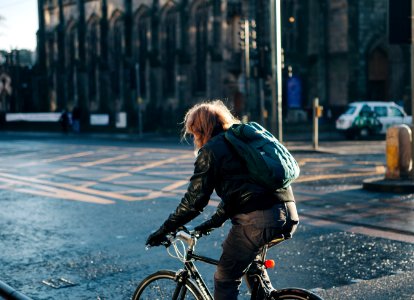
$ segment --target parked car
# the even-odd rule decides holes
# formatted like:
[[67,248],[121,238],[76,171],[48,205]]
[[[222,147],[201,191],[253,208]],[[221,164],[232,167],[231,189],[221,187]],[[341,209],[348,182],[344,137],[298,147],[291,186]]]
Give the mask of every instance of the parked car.
[[367,101],[359,101],[357,102],[353,102],[349,104],[346,110],[336,121],[336,129],[343,132],[347,138],[364,137],[379,134],[386,134],[387,129],[393,125],[402,124],[412,125],[412,116],[408,116],[402,107],[393,102]]

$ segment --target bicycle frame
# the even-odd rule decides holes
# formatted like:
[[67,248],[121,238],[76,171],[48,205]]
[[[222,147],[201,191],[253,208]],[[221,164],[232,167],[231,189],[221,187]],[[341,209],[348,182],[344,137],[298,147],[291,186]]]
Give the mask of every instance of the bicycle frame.
[[[214,259],[194,253],[194,250],[197,239],[201,236],[196,233],[189,233],[182,231],[178,231],[175,236],[176,237],[170,239],[171,244],[177,239],[182,241],[188,244],[188,249],[187,247],[184,263],[184,270],[178,271],[176,275],[178,284],[173,299],[178,299],[178,297],[181,293],[181,289],[185,286],[185,282],[190,278],[194,280],[204,298],[209,300],[213,300],[213,297],[211,293],[197,268],[194,262],[199,261],[213,265],[218,265],[218,260]],[[257,271],[249,274],[254,281],[254,285],[250,287],[252,294],[251,299],[256,299],[259,292],[260,287],[262,288],[265,294],[269,295],[274,290],[272,286],[264,282],[261,271],[257,270]],[[268,248],[283,241],[284,237],[282,236],[281,238],[276,240],[269,246],[264,246],[260,256],[260,262],[263,264]]]
[[[219,260],[213,259],[208,257],[195,254],[194,250],[197,240],[199,236],[195,233],[191,234],[183,231],[180,231],[176,233],[175,239],[178,239],[187,243],[188,247],[186,252],[184,264],[184,270],[177,271],[177,276],[178,282],[185,282],[189,278],[193,279],[198,287],[200,291],[205,299],[213,300],[213,297],[211,293],[201,275],[193,261],[199,261],[213,265],[217,265]],[[181,287],[177,286],[177,289],[181,289]],[[179,294],[177,291],[175,294]]]

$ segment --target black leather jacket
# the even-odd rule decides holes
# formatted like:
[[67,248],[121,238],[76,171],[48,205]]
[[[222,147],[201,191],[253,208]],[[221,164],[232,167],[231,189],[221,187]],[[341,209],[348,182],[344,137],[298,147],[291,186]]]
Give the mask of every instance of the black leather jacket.
[[210,139],[199,151],[194,166],[194,172],[191,178],[187,191],[176,209],[165,222],[163,226],[166,232],[175,231],[178,227],[183,225],[190,221],[200,214],[208,203],[211,195],[215,189],[217,194],[222,200],[211,220],[212,227],[219,227],[229,218],[238,213],[247,213],[256,210],[268,209],[276,203],[286,201],[295,201],[291,187],[278,190],[275,194],[269,191],[253,182],[249,176],[247,169],[232,147],[225,139],[223,133],[219,133]]

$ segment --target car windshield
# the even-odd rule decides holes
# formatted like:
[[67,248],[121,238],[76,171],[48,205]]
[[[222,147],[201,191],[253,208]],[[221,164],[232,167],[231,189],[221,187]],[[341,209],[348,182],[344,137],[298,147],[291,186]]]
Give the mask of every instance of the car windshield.
[[350,107],[349,105],[344,113],[344,115],[351,115],[355,112],[356,108],[355,106],[350,105]]

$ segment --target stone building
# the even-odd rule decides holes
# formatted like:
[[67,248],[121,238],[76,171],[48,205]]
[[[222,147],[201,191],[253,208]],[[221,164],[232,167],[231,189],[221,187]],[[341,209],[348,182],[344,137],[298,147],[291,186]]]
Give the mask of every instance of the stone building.
[[[119,118],[125,115],[127,128],[136,128],[141,117],[146,131],[160,127],[175,127],[189,106],[198,101],[217,98],[225,99],[239,116],[266,121],[266,113],[261,120],[260,102],[268,112],[271,104],[270,77],[271,73],[270,42],[270,0],[38,0],[39,14],[37,78],[38,92],[35,101],[40,110],[56,111],[78,107],[82,110],[82,122],[87,126],[90,115],[109,115],[109,128],[119,127]],[[405,100],[409,94],[409,50],[407,46],[389,45],[387,35],[387,0],[282,0],[282,45],[284,50],[283,77],[285,118],[295,121],[299,119],[288,112],[308,111],[314,97],[318,97],[326,111],[336,112],[349,102],[360,99],[385,100]],[[241,39],[240,33],[244,24],[248,25],[250,34],[249,48]]]
[[310,112],[312,100],[317,96],[325,109],[325,118],[333,121],[349,102],[363,100],[395,101],[402,105],[409,111],[411,106],[410,69],[410,45],[389,45],[388,30],[388,0],[368,0],[364,1],[348,0],[315,0],[299,1],[287,0],[282,2],[284,8],[282,44],[285,50],[285,62],[284,83],[288,85],[290,76],[299,78],[301,85],[301,101],[299,107],[289,104],[289,86],[284,91],[285,108],[286,113],[304,110]]

